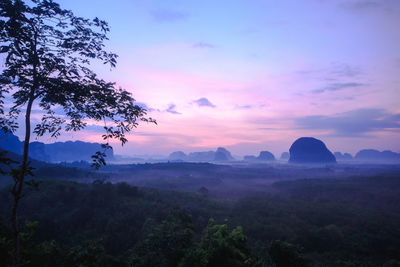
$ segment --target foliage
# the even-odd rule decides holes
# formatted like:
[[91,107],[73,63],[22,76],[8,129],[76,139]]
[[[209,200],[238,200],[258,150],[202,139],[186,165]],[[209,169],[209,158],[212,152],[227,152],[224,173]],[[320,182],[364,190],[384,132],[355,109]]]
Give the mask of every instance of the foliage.
[[92,241],[87,241],[80,245],[79,245],[70,249],[65,257],[66,258],[63,264],[65,266],[71,266],[92,267],[99,267],[120,266],[121,262],[119,262],[114,258],[107,254],[104,248],[100,242]]
[[400,267],[400,261],[394,260],[390,260],[386,262],[383,266],[384,267]]
[[167,266],[177,266],[179,262],[182,258],[192,246],[192,239],[193,231],[190,217],[184,212],[180,211],[170,215],[159,225],[152,228],[146,238],[135,247],[131,263],[132,266],[158,266],[162,267]]
[[249,263],[250,255],[250,251],[247,245],[247,237],[244,235],[241,227],[237,227],[231,231],[229,229],[227,224],[217,225],[213,219],[210,219],[209,223],[205,231],[205,234],[202,239],[198,248],[191,251],[186,255],[181,264],[181,266],[206,266],[210,267],[215,266],[233,266],[231,267],[240,266],[245,266],[247,261]]
[[[96,122],[104,122],[103,151],[97,151],[92,157],[95,169],[105,164],[106,150],[111,148],[109,143],[110,139],[117,139],[124,145],[127,141],[125,134],[137,127],[139,121],[156,122],[150,118],[145,118],[146,110],[135,103],[130,93],[122,88],[116,88],[114,83],[108,82],[98,77],[90,67],[92,61],[97,60],[114,68],[116,64],[117,55],[104,49],[109,28],[106,22],[97,18],[91,20],[76,16],[71,11],[62,9],[60,5],[50,0],[34,0],[30,1],[14,0],[2,0],[0,4],[0,54],[4,54],[5,60],[0,77],[0,130],[4,132],[13,132],[19,127],[18,118],[21,112],[25,113],[24,127],[25,133],[22,161],[19,168],[12,170],[11,175],[15,183],[11,191],[14,198],[10,220],[14,234],[14,253],[13,266],[21,266],[21,252],[17,213],[25,178],[32,170],[28,162],[31,131],[31,112],[36,109],[41,110],[41,122],[35,125],[33,131],[39,137],[47,133],[54,137],[59,136],[61,131],[79,131],[86,127],[89,120]],[[8,112],[5,111],[5,102],[10,99]]]
[[3,175],[8,173],[10,168],[11,168],[10,165],[14,164],[17,162],[8,157],[8,155],[7,151],[4,151],[0,150],[0,175]]
[[[239,266],[276,266],[295,261],[298,266],[340,266],[395,266],[400,248],[400,219],[397,202],[389,193],[399,191],[400,179],[367,177],[347,180],[346,188],[352,185],[362,192],[367,188],[375,189],[374,195],[356,196],[351,189],[339,191],[329,181],[317,180],[295,181],[280,185],[282,190],[294,190],[303,197],[289,196],[283,191],[278,195],[261,195],[242,199],[234,202],[217,200],[194,193],[163,191],[136,187],[125,183],[112,184],[102,180],[84,184],[56,180],[43,182],[39,192],[33,192],[34,188],[27,188],[21,204],[22,221],[38,220],[39,224],[32,239],[35,244],[46,244],[48,253],[35,251],[36,255],[50,255],[37,257],[32,254],[24,254],[27,260],[57,258],[66,264],[68,252],[78,248],[94,254],[99,253],[106,263],[112,257],[111,265],[122,266],[134,263],[151,266],[157,265],[170,266],[177,263],[183,266],[210,266],[221,259]],[[10,201],[9,188],[0,190],[0,214],[7,214]],[[0,225],[1,248],[11,247],[9,229]],[[358,199],[353,205],[341,202],[348,192]],[[318,195],[324,194],[324,200],[319,200],[314,197],[315,188],[323,184]],[[330,187],[336,193],[328,199]],[[374,202],[383,202],[384,208],[379,206]],[[209,223],[209,218],[215,218],[214,222]],[[91,242],[95,248],[89,249]],[[28,249],[33,246],[24,244]]]
[[[58,246],[54,240],[50,241],[36,242],[35,237],[36,233],[36,229],[38,225],[37,220],[32,222],[28,222],[24,225],[20,235],[21,237],[23,261],[22,264],[24,266],[58,266],[62,265],[63,261],[63,256],[61,250]],[[5,254],[1,255],[2,262],[4,266],[11,266],[12,242],[11,237],[3,233],[0,239],[0,245],[1,249]]]
[[[90,69],[90,63],[94,60],[98,60],[115,68],[117,55],[104,50],[104,43],[108,38],[109,27],[107,23],[97,18],[91,20],[75,16],[71,11],[62,9],[56,2],[44,0],[35,0],[29,5],[19,0],[14,1],[6,0],[0,3],[0,52],[6,55],[4,68],[0,76],[1,89],[0,98],[3,102],[7,93],[12,93],[13,105],[6,115],[4,105],[0,105],[1,128],[12,131],[19,125],[16,120],[24,105],[34,101],[38,103],[38,107],[45,112],[40,123],[34,127],[34,131],[37,135],[41,136],[47,132],[56,138],[63,128],[67,131],[75,131],[83,129],[87,124],[86,119],[104,122],[108,121],[112,124],[104,127],[107,133],[103,137],[106,141],[112,138],[118,138],[123,144],[127,141],[124,134],[137,126],[138,120],[153,121],[144,117],[146,111],[141,106],[135,105],[130,93],[125,90],[116,88],[114,83],[107,82],[98,77],[94,71]],[[98,163],[102,163],[104,154],[100,152],[94,156]],[[56,110],[62,110],[62,114],[56,114]],[[103,148],[108,149],[108,143]]]
[[272,241],[269,247],[268,251],[271,258],[275,263],[276,267],[303,267],[307,266],[306,261],[303,257],[298,251],[298,249],[294,246],[286,242],[283,242],[278,240],[276,241]]

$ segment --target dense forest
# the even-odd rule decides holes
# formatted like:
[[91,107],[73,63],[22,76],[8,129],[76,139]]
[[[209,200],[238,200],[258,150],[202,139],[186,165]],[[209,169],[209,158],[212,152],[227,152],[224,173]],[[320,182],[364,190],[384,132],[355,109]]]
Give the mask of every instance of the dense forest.
[[[215,197],[205,188],[196,192],[175,191],[133,186],[123,182],[110,183],[105,172],[93,173],[77,167],[59,167],[50,165],[37,170],[37,175],[61,172],[72,177],[83,177],[80,182],[64,177],[59,179],[43,178],[37,186],[28,186],[21,202],[21,217],[24,266],[386,266],[399,266],[400,236],[400,181],[398,172],[394,172],[371,176],[356,176],[344,179],[332,178],[316,178],[274,181],[271,185],[272,191],[256,194],[252,193],[240,198]],[[12,259],[11,232],[8,226],[8,215],[11,201],[10,188],[6,186],[0,191],[1,236],[0,241],[2,262],[9,266]],[[210,175],[218,170],[231,171],[229,166],[208,165],[207,171]],[[179,164],[152,166],[156,169],[177,169]],[[130,166],[137,169],[152,169],[150,164]],[[181,168],[186,169],[187,165],[183,164]]]

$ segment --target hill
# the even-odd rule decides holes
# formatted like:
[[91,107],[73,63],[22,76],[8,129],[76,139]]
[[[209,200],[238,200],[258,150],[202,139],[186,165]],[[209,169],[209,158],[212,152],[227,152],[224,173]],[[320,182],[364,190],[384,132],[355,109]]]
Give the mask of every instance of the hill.
[[[47,144],[40,142],[30,142],[30,157],[39,161],[54,162],[60,162],[87,161],[91,161],[91,156],[95,154],[98,151],[103,151],[101,144],[79,141],[69,141],[65,142],[58,142]],[[18,137],[11,133],[5,133],[0,130],[0,148],[17,154],[21,155],[23,151],[23,143],[25,142],[20,141]],[[112,160],[114,157],[113,150],[106,150],[107,160]]]

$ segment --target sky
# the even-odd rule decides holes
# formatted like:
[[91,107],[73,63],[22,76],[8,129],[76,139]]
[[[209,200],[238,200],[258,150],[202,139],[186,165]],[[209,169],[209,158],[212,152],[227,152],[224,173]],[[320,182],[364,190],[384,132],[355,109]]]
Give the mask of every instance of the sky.
[[[105,48],[119,55],[117,67],[111,70],[103,65],[93,65],[95,71],[102,77],[131,92],[140,105],[147,107],[149,115],[157,120],[158,125],[143,123],[128,136],[129,142],[123,147],[114,145],[115,154],[128,155],[158,154],[165,155],[178,150],[186,152],[213,150],[222,145],[236,155],[255,155],[264,150],[272,151],[278,158],[299,137],[312,136],[322,140],[331,151],[349,152],[353,154],[365,147],[400,152],[400,0],[270,0],[165,0],[161,1],[131,0],[58,0],[62,7],[73,11],[77,15],[89,18],[98,17],[107,21],[112,28]],[[64,139],[101,141],[101,134],[96,127],[90,127],[84,132],[63,135]],[[38,140],[44,142],[55,142],[45,137]]]

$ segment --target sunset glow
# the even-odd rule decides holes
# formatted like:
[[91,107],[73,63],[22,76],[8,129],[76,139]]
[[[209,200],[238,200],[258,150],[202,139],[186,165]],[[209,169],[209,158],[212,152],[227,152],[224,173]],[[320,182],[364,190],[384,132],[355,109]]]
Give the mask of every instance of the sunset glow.
[[[343,1],[314,0],[300,1],[289,0],[281,1],[252,0],[218,1],[146,1],[109,0],[93,1],[61,0],[60,5],[84,17],[98,17],[107,21],[112,28],[108,48],[119,55],[117,68],[110,71],[106,66],[93,66],[98,74],[132,92],[137,101],[148,108],[149,115],[157,120],[158,125],[142,124],[129,137],[129,143],[123,147],[115,145],[116,153],[124,155],[151,154],[166,155],[178,149],[187,152],[210,150],[222,145],[235,155],[256,154],[262,150],[269,150],[279,157],[280,153],[286,151],[294,140],[302,136],[312,136],[323,140],[331,150],[354,153],[363,148],[390,149],[400,153],[400,51],[398,45],[400,41],[400,2],[395,0],[377,1],[349,0]],[[80,133],[62,135],[63,139],[101,141],[101,131],[89,129]],[[54,142],[51,138],[43,137],[41,142]]]

